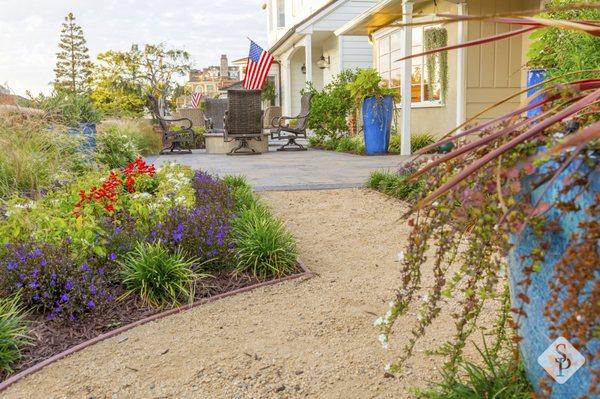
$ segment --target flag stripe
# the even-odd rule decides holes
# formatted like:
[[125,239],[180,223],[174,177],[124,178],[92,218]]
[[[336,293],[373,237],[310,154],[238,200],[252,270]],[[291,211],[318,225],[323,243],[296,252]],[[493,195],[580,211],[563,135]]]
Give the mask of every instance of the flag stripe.
[[246,89],[262,89],[266,80],[271,65],[274,59],[272,55],[258,46],[257,44],[251,41],[250,49],[243,86]]

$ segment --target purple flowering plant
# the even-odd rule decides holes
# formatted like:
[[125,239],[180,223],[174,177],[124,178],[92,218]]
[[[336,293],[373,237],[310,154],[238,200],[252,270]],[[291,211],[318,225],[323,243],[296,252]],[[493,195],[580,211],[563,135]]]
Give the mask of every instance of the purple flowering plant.
[[86,261],[80,262],[73,260],[72,254],[67,245],[40,244],[30,241],[5,244],[0,259],[0,296],[4,297],[20,293],[21,301],[24,306],[37,312],[48,314],[48,319],[63,318],[73,320],[102,306],[114,299],[113,290],[114,286],[109,283],[106,272],[113,262],[109,259],[101,259],[95,256]]

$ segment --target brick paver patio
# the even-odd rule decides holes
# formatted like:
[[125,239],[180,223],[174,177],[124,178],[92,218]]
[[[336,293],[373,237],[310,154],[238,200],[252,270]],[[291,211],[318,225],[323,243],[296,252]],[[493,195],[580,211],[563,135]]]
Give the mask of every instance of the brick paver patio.
[[254,156],[232,156],[209,154],[196,150],[193,154],[171,155],[165,155],[149,159],[158,165],[173,161],[217,175],[245,175],[257,191],[343,188],[363,187],[371,171],[381,169],[395,169],[407,158],[398,155],[376,156],[363,156],[319,150],[311,150],[299,152],[280,152],[274,151]]

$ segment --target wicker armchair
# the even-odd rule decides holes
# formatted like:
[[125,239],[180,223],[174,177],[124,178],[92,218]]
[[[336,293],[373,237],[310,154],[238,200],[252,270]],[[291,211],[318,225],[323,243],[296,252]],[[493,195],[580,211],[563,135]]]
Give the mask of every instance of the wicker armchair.
[[224,133],[224,121],[225,115],[227,111],[228,105],[228,99],[221,99],[207,98],[204,103],[204,113],[205,129],[207,133]]
[[[286,139],[289,141],[276,150],[281,151],[292,150],[299,151],[303,151],[307,149],[295,141],[299,138],[307,138],[306,129],[307,122],[310,112],[311,95],[303,95],[301,99],[301,107],[300,114],[295,117],[283,116],[273,118],[271,123],[274,128],[271,132],[271,138],[276,139]],[[295,121],[295,124],[291,125],[290,121]]]
[[261,90],[238,90],[232,89],[228,91],[228,99],[229,103],[225,118],[225,124],[224,128],[225,132],[224,139],[226,143],[235,140],[239,141],[239,145],[231,150],[227,155],[250,155],[261,154],[248,145],[249,140],[262,140],[262,123],[261,94]]
[[[148,94],[147,96],[155,116],[163,135],[163,148],[159,154],[163,154],[168,151],[172,153],[192,153],[192,148],[195,141],[195,134],[192,128],[193,124],[191,120],[187,118],[171,119],[164,118],[161,114],[158,100],[152,94]],[[185,125],[180,125],[176,131],[171,125],[180,122],[185,122]]]

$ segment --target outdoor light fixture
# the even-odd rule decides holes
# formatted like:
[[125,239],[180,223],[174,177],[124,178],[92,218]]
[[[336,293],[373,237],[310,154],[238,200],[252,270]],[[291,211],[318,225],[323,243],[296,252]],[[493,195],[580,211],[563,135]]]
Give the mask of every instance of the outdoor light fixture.
[[327,56],[327,59],[323,54],[317,62],[317,66],[321,69],[324,69],[329,67],[330,65],[330,56]]
[[306,66],[304,63],[301,68],[302,73],[305,74],[306,74]]

